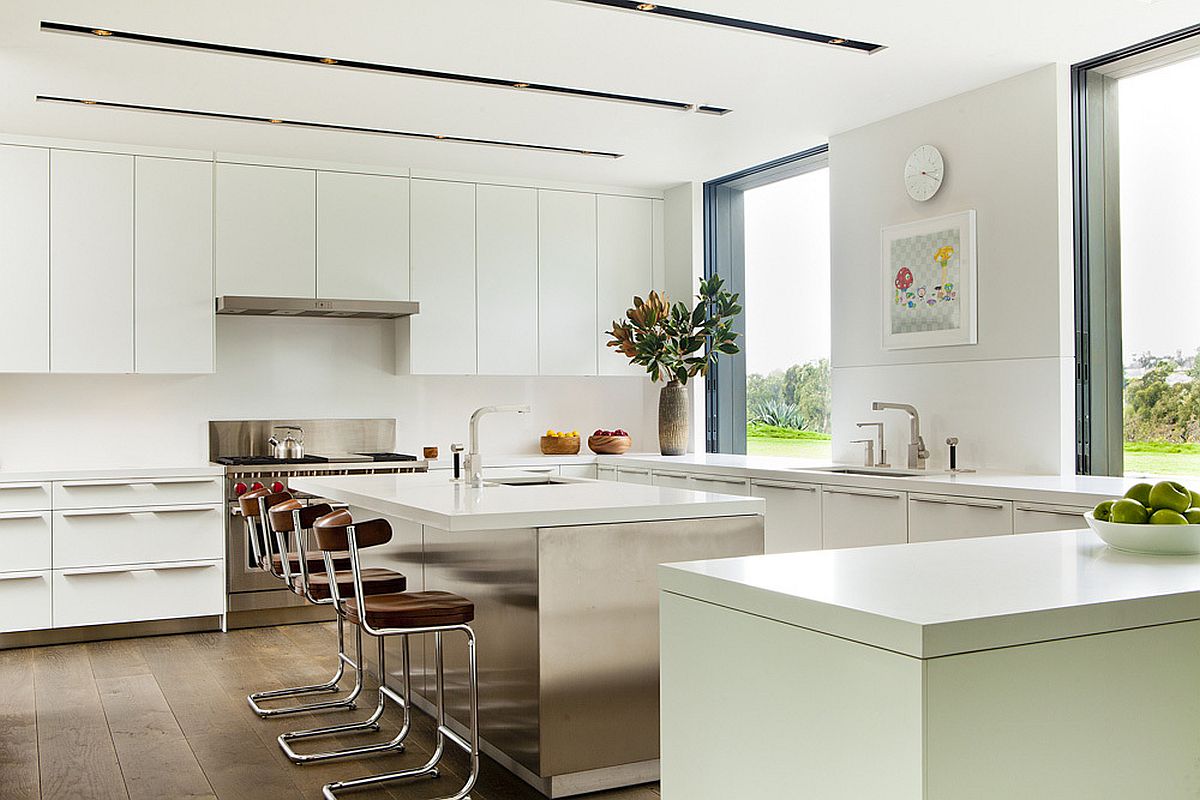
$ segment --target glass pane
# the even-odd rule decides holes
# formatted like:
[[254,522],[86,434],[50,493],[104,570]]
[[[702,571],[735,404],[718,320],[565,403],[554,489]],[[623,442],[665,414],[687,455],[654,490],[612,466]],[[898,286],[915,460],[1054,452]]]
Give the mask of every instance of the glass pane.
[[747,448],[748,454],[805,457],[828,461],[832,455],[829,432],[830,400],[830,291],[829,170],[824,168],[744,192],[745,261]]
[[1200,59],[1192,59],[1122,79],[1118,85],[1124,406],[1125,473],[1200,475],[1200,367],[1196,363],[1200,343],[1200,197],[1200,105],[1193,101],[1200,91]]

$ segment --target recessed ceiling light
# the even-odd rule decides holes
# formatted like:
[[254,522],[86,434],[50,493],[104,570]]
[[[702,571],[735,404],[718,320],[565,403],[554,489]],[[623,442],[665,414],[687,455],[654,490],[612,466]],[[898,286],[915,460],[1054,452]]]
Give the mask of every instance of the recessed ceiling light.
[[393,129],[328,123],[172,107],[58,96],[36,95],[37,102],[49,102],[90,106],[98,108],[155,113],[194,118],[256,123],[266,123],[289,127],[386,136],[431,141],[499,147],[559,154],[600,157],[614,159],[621,158],[624,154],[589,149],[445,134],[434,134]]

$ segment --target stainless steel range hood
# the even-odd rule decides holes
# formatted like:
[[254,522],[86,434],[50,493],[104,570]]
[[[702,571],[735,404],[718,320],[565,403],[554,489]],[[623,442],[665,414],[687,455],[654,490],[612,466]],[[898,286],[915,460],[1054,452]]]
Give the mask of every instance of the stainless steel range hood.
[[216,297],[216,313],[222,315],[352,318],[379,319],[391,319],[419,314],[419,303],[414,301],[352,300],[337,299],[248,296],[226,296]]

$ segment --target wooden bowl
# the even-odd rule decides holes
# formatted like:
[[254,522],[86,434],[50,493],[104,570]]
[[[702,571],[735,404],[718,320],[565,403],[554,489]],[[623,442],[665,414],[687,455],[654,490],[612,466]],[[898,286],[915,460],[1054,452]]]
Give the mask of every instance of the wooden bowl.
[[557,437],[541,436],[540,443],[541,452],[546,455],[574,455],[579,453],[581,446],[581,441],[580,437]]
[[588,437],[588,446],[595,454],[603,454],[618,455],[623,454],[630,449],[632,442],[631,437],[627,436],[593,436]]

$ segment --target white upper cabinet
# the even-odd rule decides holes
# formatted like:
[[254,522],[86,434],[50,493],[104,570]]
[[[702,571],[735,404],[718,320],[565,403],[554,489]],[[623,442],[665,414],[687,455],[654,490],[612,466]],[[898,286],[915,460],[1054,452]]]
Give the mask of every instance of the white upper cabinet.
[[0,146],[0,372],[45,372],[49,370],[49,151],[42,148],[15,146]]
[[600,375],[645,375],[643,368],[631,365],[626,357],[607,345],[612,322],[623,318],[635,295],[645,298],[653,288],[654,258],[653,211],[651,199],[600,195],[597,199],[597,245],[598,365]]
[[312,298],[316,291],[316,173],[312,170],[220,163],[216,165],[215,240],[216,291],[218,295],[274,296]]
[[475,374],[477,370],[476,345],[476,299],[475,266],[476,253],[475,184],[413,179],[411,183],[411,294],[420,304],[420,313],[410,319],[409,362],[412,374]]
[[598,370],[597,347],[597,240],[596,195],[563,191],[539,190],[539,290],[538,294],[539,338],[539,372],[543,375],[596,375]]
[[478,185],[477,190],[477,242],[476,283],[478,295],[478,373],[488,375],[536,375],[538,370],[538,192],[534,189],[486,185]]
[[316,295],[323,298],[377,300],[409,300],[409,182],[407,178],[352,173],[318,172],[316,176],[316,279]]
[[214,318],[212,252],[212,162],[137,157],[135,163],[135,366],[138,373],[206,373],[214,371]]
[[51,296],[51,367],[54,372],[100,373],[129,373],[134,371],[134,289],[133,262],[134,238],[134,157],[127,155],[54,150],[51,154],[50,236]]

